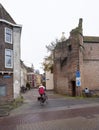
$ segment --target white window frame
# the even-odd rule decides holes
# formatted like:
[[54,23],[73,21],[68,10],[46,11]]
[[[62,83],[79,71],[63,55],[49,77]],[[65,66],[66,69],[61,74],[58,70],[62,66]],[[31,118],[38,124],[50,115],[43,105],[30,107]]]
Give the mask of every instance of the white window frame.
[[5,42],[8,43],[12,44],[12,29],[11,29],[7,27],[5,27]]
[[[13,68],[13,50],[9,49],[5,49],[5,68]],[[8,58],[12,61],[9,61],[12,63],[9,64],[8,62],[7,64]],[[8,51],[8,55],[7,53]]]

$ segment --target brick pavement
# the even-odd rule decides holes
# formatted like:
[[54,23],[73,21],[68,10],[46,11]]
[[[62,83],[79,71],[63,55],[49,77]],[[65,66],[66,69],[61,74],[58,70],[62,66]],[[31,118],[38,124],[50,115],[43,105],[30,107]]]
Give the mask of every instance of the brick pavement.
[[77,117],[69,119],[60,119],[48,121],[41,122],[28,124],[20,125],[17,127],[17,130],[99,130],[99,115],[97,118],[93,119],[85,119],[81,117]]
[[[65,118],[59,119],[61,118],[49,120],[44,121],[32,122],[24,122],[21,120],[17,120],[19,121],[17,124],[15,120],[15,123],[6,125],[0,125],[0,130],[99,130],[99,115],[94,115],[94,117],[88,117],[86,118],[81,116],[69,118],[63,119]],[[31,117],[30,121],[32,119]]]
[[[93,103],[89,104],[81,104],[70,106],[72,107],[64,106],[57,107],[47,108],[46,104],[42,109],[42,106],[35,104],[36,102],[37,104],[37,97],[38,95],[37,90],[33,90],[29,92],[28,91],[25,95],[24,93],[25,103],[22,107],[15,109],[17,110],[12,111],[10,116],[6,117],[0,118],[0,130],[98,130],[99,128],[99,106],[98,102]],[[53,92],[48,92],[49,98],[53,100],[58,99],[64,98],[65,97],[57,94],[55,94],[51,93]],[[40,108],[41,109],[34,110],[30,109],[30,107],[32,108],[36,105],[38,106],[35,106]],[[28,110],[28,112],[25,112],[23,111]],[[62,101],[61,99],[60,101]],[[34,105],[33,104],[34,102]]]

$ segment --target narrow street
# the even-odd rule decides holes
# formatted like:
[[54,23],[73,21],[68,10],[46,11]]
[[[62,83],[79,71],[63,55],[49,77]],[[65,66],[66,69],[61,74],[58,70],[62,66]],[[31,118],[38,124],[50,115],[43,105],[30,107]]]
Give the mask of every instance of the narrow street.
[[76,98],[63,96],[58,94],[54,94],[53,92],[47,92],[48,98],[48,103],[42,105],[37,101],[38,93],[37,89],[33,89],[23,94],[24,98],[24,104],[21,106],[11,111],[9,116],[4,117],[0,117],[0,130],[98,130],[99,128],[99,98]]

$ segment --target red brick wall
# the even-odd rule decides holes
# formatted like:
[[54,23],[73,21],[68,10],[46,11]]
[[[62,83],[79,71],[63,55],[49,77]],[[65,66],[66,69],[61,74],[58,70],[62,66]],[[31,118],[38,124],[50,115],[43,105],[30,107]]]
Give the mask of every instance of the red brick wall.
[[[79,94],[81,94],[82,90],[87,87],[90,89],[99,89],[99,43],[83,43],[83,39],[82,28],[81,29],[80,26],[71,31],[69,39],[68,39],[64,42],[58,43],[57,47],[55,48],[54,57],[54,85],[55,91],[61,93],[65,94],[67,93],[71,95],[76,95],[78,94],[78,90],[75,83],[76,79],[76,71],[79,70],[81,75],[81,85],[79,88]],[[64,60],[65,57],[67,57],[67,60],[62,64],[61,64]],[[69,49],[69,45],[71,45],[72,50],[70,51]]]
[[87,87],[91,89],[99,89],[99,43],[85,43],[84,45],[85,49],[84,64],[84,71],[83,69],[84,73],[84,84],[85,86],[83,87]]
[[55,62],[54,67],[54,88],[56,92],[66,94],[66,92],[68,88],[68,81],[66,75],[67,71],[66,73],[66,64],[65,66],[63,62],[62,61],[62,60],[67,57],[67,53],[66,49],[67,51],[66,42],[60,43],[62,42],[58,43],[57,49],[55,50],[54,55],[54,64]]
[[[56,91],[60,93],[67,94],[68,92],[71,93],[73,92],[69,92],[73,90],[72,89],[71,82],[76,80],[75,78],[75,74],[77,70],[78,66],[78,60],[79,56],[78,53],[79,55],[78,47],[79,49],[78,42],[78,35],[76,35],[72,34],[69,40],[69,41],[58,43],[59,44],[56,49],[55,51],[54,70],[54,78],[55,82],[54,80],[55,85],[54,83],[55,91]],[[71,50],[69,50],[69,47],[68,42],[69,42],[71,46]],[[64,62],[62,61],[64,61],[64,60],[67,56],[67,60]],[[62,62],[63,62],[63,64],[61,64]]]

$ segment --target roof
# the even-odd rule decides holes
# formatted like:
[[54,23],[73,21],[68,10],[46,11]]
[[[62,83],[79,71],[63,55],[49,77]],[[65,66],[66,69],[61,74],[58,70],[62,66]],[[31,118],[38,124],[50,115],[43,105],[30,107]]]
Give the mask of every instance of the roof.
[[1,3],[0,5],[0,19],[2,19],[14,24],[16,24],[14,20],[13,19],[5,9],[2,5]]
[[99,43],[99,37],[91,36],[84,36],[83,39],[84,43]]

